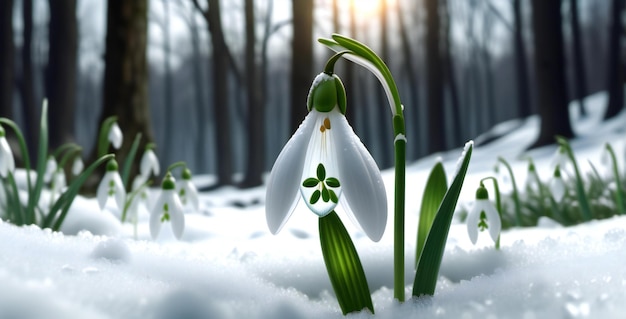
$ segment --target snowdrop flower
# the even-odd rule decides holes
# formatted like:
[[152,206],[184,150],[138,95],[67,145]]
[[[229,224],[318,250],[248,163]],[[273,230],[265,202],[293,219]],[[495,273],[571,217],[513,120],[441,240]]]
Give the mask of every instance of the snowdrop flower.
[[191,180],[191,171],[187,168],[185,168],[182,173],[182,180],[177,182],[177,186],[179,197],[183,206],[185,206],[189,203],[193,209],[193,210],[198,211],[199,205],[198,194],[197,189]]
[[554,171],[553,178],[550,183],[550,190],[555,201],[560,202],[563,198],[565,194],[565,184],[561,176],[561,174],[560,167],[557,165]]
[[51,191],[54,197],[55,196],[61,193],[66,187],[67,186],[65,174],[63,170],[59,168],[52,174],[51,187]]
[[115,149],[119,149],[121,147],[123,140],[123,135],[121,130],[117,122],[114,122],[111,126],[108,133],[108,139]]
[[6,138],[6,134],[4,128],[0,125],[0,176],[7,177],[8,173],[12,173],[15,169],[15,161],[10,147]]
[[45,183],[50,183],[52,180],[53,176],[56,172],[58,167],[56,160],[54,156],[50,155],[47,160],[46,164],[46,168],[43,179]]
[[124,209],[126,193],[120,176],[118,172],[118,164],[113,158],[107,163],[106,172],[99,185],[97,191],[97,197],[100,208],[103,209],[109,197],[114,197],[119,210]]
[[151,176],[151,174],[158,176],[160,171],[160,167],[158,159],[156,155],[153,150],[154,148],[154,143],[149,143],[146,147],[140,163],[140,174],[147,178]]
[[175,180],[168,171],[162,183],[161,193],[154,207],[151,212],[150,219],[150,231],[153,239],[157,239],[161,229],[161,223],[170,222],[174,236],[178,239],[180,239],[184,230],[185,223],[182,205],[175,189]]
[[557,150],[553,156],[550,163],[550,167],[554,169],[556,169],[558,165],[561,169],[566,171],[565,173],[567,173],[568,168],[571,164],[570,159],[566,151],[565,147],[561,146],[559,146]]
[[371,240],[379,241],[385,229],[387,218],[387,202],[385,188],[377,165],[346,120],[345,91],[340,79],[335,75],[321,73],[314,80],[307,99],[308,114],[298,129],[281,151],[272,169],[268,180],[266,198],[266,218],[270,231],[275,234],[279,232],[293,212],[301,196],[311,212],[322,217],[334,210],[339,201],[352,219],[356,221]]
[[540,181],[539,181],[535,166],[533,162],[529,162],[527,175],[526,184],[525,188],[528,190],[538,191],[539,189]]
[[72,174],[75,176],[79,175],[83,170],[84,168],[84,164],[82,159],[80,156],[76,156],[74,159],[72,166]]
[[472,209],[467,216],[467,229],[469,237],[473,244],[476,244],[478,234],[478,230],[483,231],[488,228],[490,236],[495,243],[497,241],[501,228],[501,222],[499,214],[495,207],[488,197],[488,192],[482,182],[476,192],[476,200]]

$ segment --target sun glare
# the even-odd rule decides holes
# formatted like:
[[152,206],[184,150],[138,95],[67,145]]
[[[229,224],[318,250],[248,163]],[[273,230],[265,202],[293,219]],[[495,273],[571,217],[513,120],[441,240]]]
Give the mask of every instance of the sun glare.
[[370,17],[375,16],[379,13],[381,4],[381,0],[350,0],[354,3],[356,14],[365,17]]

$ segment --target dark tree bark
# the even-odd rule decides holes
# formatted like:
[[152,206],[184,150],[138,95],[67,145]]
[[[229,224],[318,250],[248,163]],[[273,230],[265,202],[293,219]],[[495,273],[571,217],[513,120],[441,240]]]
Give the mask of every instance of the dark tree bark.
[[520,118],[525,118],[531,115],[531,111],[532,107],[531,103],[529,86],[528,71],[525,43],[523,39],[523,29],[521,11],[521,0],[513,0],[514,30],[513,42],[514,48],[517,92],[518,114]]
[[306,100],[313,78],[311,67],[313,64],[313,0],[292,0],[293,31],[292,48],[291,71],[291,113],[290,118],[291,128],[291,132],[295,132],[307,113]]
[[443,78],[443,64],[440,49],[440,27],[439,4],[438,0],[425,0],[426,5],[427,23],[427,37],[426,41],[427,57],[427,77],[428,109],[429,113],[428,117],[429,121],[428,152],[433,153],[445,150],[446,146],[445,141],[445,125],[443,109],[444,109]]
[[[388,142],[388,136],[393,133],[392,124],[392,120],[390,118],[388,100],[383,88],[376,82],[376,98],[378,102],[376,109],[377,122],[379,133],[374,136],[378,139],[377,144],[378,148],[382,150],[377,161],[379,166],[382,168],[386,168],[393,165],[393,145]],[[388,13],[387,0],[380,0],[380,17],[381,21],[380,40],[380,55],[383,61],[389,65],[389,51],[388,28]]]
[[445,70],[445,82],[447,85],[450,95],[450,100],[452,108],[452,118],[454,130],[454,136],[455,144],[464,142],[463,132],[464,132],[461,121],[462,114],[459,103],[458,91],[455,74],[454,63],[451,51],[451,41],[452,35],[450,30],[451,22],[450,8],[448,0],[443,0],[442,2],[445,14],[444,33],[445,37],[443,49],[444,59],[443,63]]
[[14,82],[14,53],[15,49],[13,41],[13,0],[7,0],[5,1],[0,1],[0,116],[9,118],[13,118],[12,109],[13,104],[12,101]]
[[229,88],[227,78],[229,71],[229,66],[234,63],[227,46],[224,36],[221,19],[220,4],[220,0],[207,0],[208,6],[207,10],[202,10],[197,0],[193,0],[195,5],[202,12],[204,17],[207,22],[211,38],[213,52],[212,61],[213,105],[216,143],[217,149],[217,169],[218,185],[228,185],[233,184],[232,173],[233,175],[233,162],[231,138],[228,94]]
[[[148,1],[144,0],[125,1],[121,0],[109,0],[107,8],[107,20],[104,81],[103,100],[103,109],[98,123],[102,123],[108,116],[117,116],[117,121],[124,135],[123,143],[121,149],[116,152],[118,159],[125,159],[137,134],[142,133],[140,150],[144,149],[146,143],[153,141],[153,136],[150,118],[147,89],[148,81],[148,72],[146,56],[147,41]],[[132,170],[136,172],[136,168]]]
[[554,143],[555,136],[559,135],[568,138],[573,137],[573,132],[570,126],[565,75],[565,61],[563,45],[561,6],[561,0],[532,0],[533,28],[535,52],[535,66],[539,97],[539,113],[541,118],[540,135],[532,147],[537,147]]
[[571,22],[573,45],[573,54],[575,74],[574,81],[575,86],[574,95],[579,102],[579,109],[581,116],[586,116],[587,113],[585,108],[584,99],[587,94],[587,79],[584,61],[584,46],[582,42],[582,38],[580,28],[578,4],[578,0],[570,0]]
[[[163,9],[164,11],[161,26],[163,34],[164,72],[163,81],[164,79],[164,106],[166,123],[175,123],[176,114],[174,111],[174,97],[172,81],[173,74],[171,64],[171,52],[170,27],[170,13],[169,4],[170,0],[162,0]],[[175,125],[165,125],[162,129],[164,130],[165,136],[163,148],[165,156],[162,160],[166,163],[172,163],[174,160],[171,155],[174,151],[175,137],[173,129]]]
[[33,155],[36,147],[35,137],[37,136],[39,129],[36,112],[33,74],[32,49],[33,13],[33,5],[32,0],[22,0],[23,35],[23,44],[21,52],[22,60],[22,69],[20,81],[20,88],[22,107],[22,113],[24,120],[26,141],[29,148],[29,153]]
[[621,14],[624,8],[624,0],[612,0],[611,17],[611,22],[609,34],[609,49],[607,65],[607,74],[608,76],[607,83],[609,98],[607,109],[605,115],[605,119],[611,118],[619,113],[624,108],[623,77],[623,67],[621,59],[620,37],[622,33]]
[[264,107],[261,98],[260,90],[257,73],[258,67],[255,58],[256,39],[255,34],[255,27],[254,0],[245,0],[245,13],[246,47],[245,57],[246,65],[246,79],[248,116],[247,141],[248,145],[247,150],[247,163],[245,177],[242,183],[242,187],[250,187],[257,186],[262,184],[261,176],[264,170],[265,165],[265,125],[265,116]]
[[493,80],[493,74],[491,66],[491,56],[487,44],[490,39],[493,25],[493,18],[490,12],[485,8],[483,11],[483,26],[481,55],[484,69],[485,81],[486,108],[485,125],[486,123],[485,129],[489,129],[495,122],[496,117],[495,116],[496,110],[494,94],[494,90],[495,84]]
[[49,103],[49,141],[51,150],[74,139],[74,132],[77,60],[78,35],[76,13],[76,0],[49,0],[50,11],[49,32],[49,50],[48,65],[46,69],[46,91]]

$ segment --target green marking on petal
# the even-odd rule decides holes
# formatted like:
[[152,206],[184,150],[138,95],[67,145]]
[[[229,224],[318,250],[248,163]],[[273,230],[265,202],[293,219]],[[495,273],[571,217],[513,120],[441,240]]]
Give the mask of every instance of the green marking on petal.
[[163,209],[166,213],[166,215],[169,210],[169,206],[168,203],[166,203],[163,205]]
[[168,213],[166,213],[161,217],[161,221],[163,224],[163,222],[171,220],[170,219],[170,217]]
[[486,223],[486,219],[487,219],[486,215],[484,211],[481,211],[480,218],[480,220],[478,224],[478,229],[479,227],[480,231],[484,231],[484,230],[488,229],[488,224]]
[[340,183],[338,179],[333,177],[330,177],[326,179],[325,182],[327,186],[335,188],[340,187]]
[[324,181],[326,177],[326,172],[324,167],[322,163],[320,163],[317,168],[317,177],[319,181]]
[[328,190],[330,196],[330,200],[334,203],[338,203],[338,198],[336,194],[333,190]]
[[310,200],[310,204],[314,205],[315,204],[319,201],[321,194],[321,193],[319,190],[315,190],[311,196]]
[[308,188],[315,187],[319,184],[320,181],[318,179],[314,178],[307,178],[301,185]]
[[322,188],[321,196],[322,194],[322,199],[324,202],[328,202],[330,200],[330,196],[329,191],[324,185]]

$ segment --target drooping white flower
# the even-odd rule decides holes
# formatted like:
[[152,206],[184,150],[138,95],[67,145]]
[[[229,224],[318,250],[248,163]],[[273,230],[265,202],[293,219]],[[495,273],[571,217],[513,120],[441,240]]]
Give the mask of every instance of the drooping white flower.
[[46,183],[50,183],[52,180],[53,176],[57,170],[58,167],[57,162],[54,156],[50,155],[47,160],[46,163],[46,169],[44,175],[43,181]]
[[15,169],[15,161],[10,147],[6,138],[6,134],[4,128],[0,125],[0,174],[3,178],[7,177],[9,172],[13,172]]
[[155,239],[158,237],[163,223],[170,223],[173,234],[177,239],[181,238],[184,230],[185,222],[183,208],[175,188],[175,180],[168,172],[162,182],[161,193],[155,205],[151,211],[150,220],[150,230],[152,238]]
[[160,167],[158,159],[156,155],[153,150],[154,146],[153,144],[148,144],[143,154],[140,164],[140,174],[147,178],[151,176],[151,174],[158,176],[160,172]]
[[52,174],[51,187],[52,198],[57,198],[63,191],[66,187],[67,185],[66,181],[65,172],[61,169],[59,168]]
[[467,229],[469,237],[473,244],[477,242],[479,228],[481,232],[488,228],[490,236],[494,242],[496,242],[501,230],[501,220],[498,211],[488,197],[488,192],[482,183],[476,192],[476,200],[471,210],[468,214],[466,222],[467,222]]
[[125,203],[126,192],[120,176],[118,172],[118,164],[113,158],[107,163],[106,172],[97,188],[97,199],[101,210],[105,207],[107,201],[110,197],[114,197],[117,205],[118,209],[123,210]]
[[123,140],[123,135],[121,130],[117,122],[114,122],[111,126],[108,133],[108,139],[115,149],[119,149],[121,147]]
[[553,177],[550,183],[549,187],[553,197],[555,201],[560,202],[563,198],[565,194],[565,184],[561,176],[561,174],[560,167],[557,165],[554,171]]
[[526,181],[525,188],[528,190],[532,190],[536,192],[539,191],[540,184],[534,163],[530,162],[528,166],[527,178]]
[[146,190],[147,184],[147,178],[146,178],[140,174],[137,174],[133,181],[131,190],[134,195],[130,194],[126,196],[133,196],[131,200],[130,204],[128,208],[128,220],[133,221],[138,221],[139,215],[140,206],[147,208],[147,201],[148,195]]
[[275,234],[280,230],[292,214],[301,196],[311,211],[322,217],[334,210],[339,201],[371,240],[378,241],[382,236],[387,222],[387,202],[385,188],[377,165],[348,123],[345,116],[345,93],[343,85],[337,76],[321,73],[314,81],[307,100],[309,112],[301,125],[284,147],[273,166],[267,183],[266,204],[266,218],[270,231]]
[[80,156],[76,156],[74,159],[72,166],[72,174],[75,176],[79,175],[83,170],[84,168],[84,163],[81,157]]
[[558,167],[560,167],[560,170],[567,175],[569,171],[568,171],[571,167],[572,166],[570,157],[568,156],[567,151],[564,146],[559,146],[552,158],[550,162],[550,166],[549,167],[554,170]]
[[177,188],[180,200],[183,206],[190,204],[194,211],[198,211],[199,207],[199,204],[197,188],[191,180],[191,171],[187,168],[185,168],[182,173],[182,179],[179,181],[177,181]]

